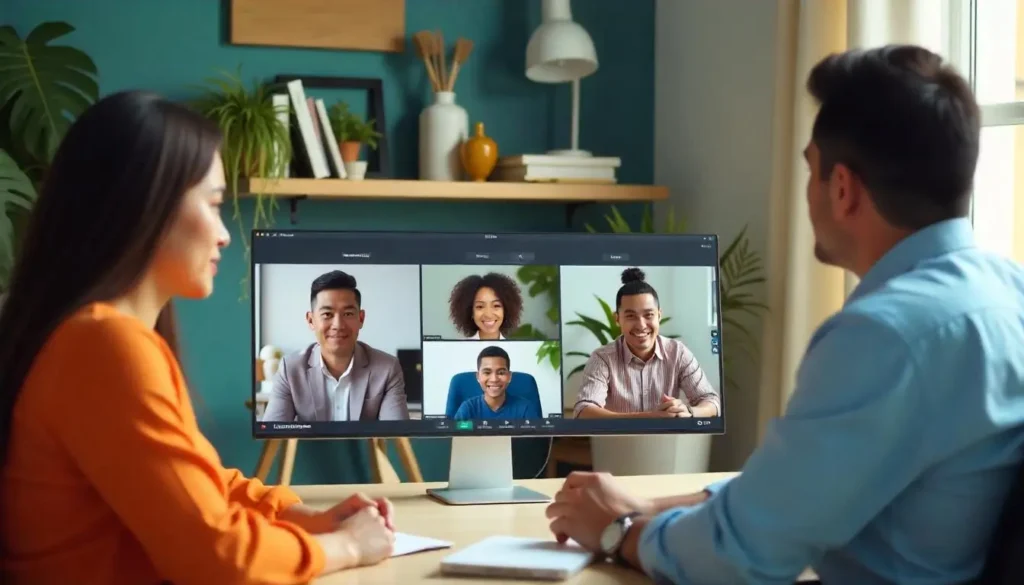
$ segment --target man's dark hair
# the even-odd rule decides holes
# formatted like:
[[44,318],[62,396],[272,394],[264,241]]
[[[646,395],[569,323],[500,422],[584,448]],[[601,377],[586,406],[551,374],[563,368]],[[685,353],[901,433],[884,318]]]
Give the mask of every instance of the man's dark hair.
[[652,295],[655,301],[656,305],[660,307],[660,301],[656,290],[649,284],[645,280],[646,274],[639,268],[634,267],[623,270],[621,277],[622,285],[619,289],[616,295],[616,313],[621,306],[621,301],[624,296],[630,296],[646,294]]
[[357,287],[357,282],[355,277],[343,271],[335,270],[316,277],[311,286],[310,303],[314,306],[318,294],[322,291],[327,290],[350,290],[354,293],[358,307],[361,307],[361,294]]
[[477,363],[477,370],[480,370],[483,358],[502,358],[505,360],[507,369],[511,369],[510,359],[508,353],[500,347],[496,346],[488,346],[483,349],[478,356]]
[[827,179],[836,163],[847,165],[863,182],[880,214],[888,223],[901,228],[915,230],[943,220],[967,216],[979,152],[980,128],[980,110],[968,83],[939,56],[921,47],[905,45],[890,45],[885,47],[834,54],[817,63],[808,77],[807,89],[820,106],[812,131],[812,140],[820,152],[820,173]]
[[499,329],[501,333],[506,334],[518,327],[523,307],[523,301],[520,289],[515,280],[504,274],[492,272],[484,275],[471,275],[458,282],[452,290],[449,301],[450,318],[456,329],[463,335],[472,336],[477,332],[477,326],[473,320],[473,308],[476,294],[479,289],[486,287],[492,289],[502,304],[504,314],[503,321]]

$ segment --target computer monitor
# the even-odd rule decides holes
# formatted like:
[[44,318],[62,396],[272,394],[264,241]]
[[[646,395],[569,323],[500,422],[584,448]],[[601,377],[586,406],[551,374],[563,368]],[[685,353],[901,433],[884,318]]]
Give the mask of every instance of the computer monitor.
[[725,424],[718,275],[718,238],[714,235],[360,232],[283,230],[252,232],[253,435],[257,438],[318,438],[453,437],[448,488],[429,492],[447,503],[546,501],[548,496],[512,485],[511,437],[724,433]]

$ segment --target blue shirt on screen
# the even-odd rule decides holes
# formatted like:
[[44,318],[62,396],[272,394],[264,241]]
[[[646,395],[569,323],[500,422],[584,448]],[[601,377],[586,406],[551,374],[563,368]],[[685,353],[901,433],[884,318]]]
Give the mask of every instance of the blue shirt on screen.
[[486,403],[483,394],[463,401],[455,415],[455,420],[490,419],[502,418],[507,419],[536,419],[541,418],[539,407],[531,401],[506,394],[505,401],[497,411],[493,411]]
[[709,488],[710,497],[699,506],[669,510],[655,517],[640,534],[640,556],[643,569],[657,581],[681,584],[790,583],[807,567],[813,567],[824,584],[870,585],[884,583],[944,584],[969,581],[982,571],[991,534],[1020,463],[1024,435],[1024,270],[1019,264],[976,248],[969,220],[957,219],[935,224],[903,240],[872,267],[838,313],[829,319],[811,336],[786,413],[774,421],[739,476]]

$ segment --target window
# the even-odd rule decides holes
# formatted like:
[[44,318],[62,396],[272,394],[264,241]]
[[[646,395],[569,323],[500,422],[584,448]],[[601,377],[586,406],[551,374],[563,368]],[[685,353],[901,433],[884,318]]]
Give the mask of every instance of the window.
[[963,0],[953,18],[960,18],[967,30],[960,48],[961,70],[968,74],[982,108],[983,124],[981,135],[981,149],[975,181],[975,193],[972,213],[976,235],[981,246],[1009,256],[1018,261],[1024,261],[1024,34],[1024,0]]

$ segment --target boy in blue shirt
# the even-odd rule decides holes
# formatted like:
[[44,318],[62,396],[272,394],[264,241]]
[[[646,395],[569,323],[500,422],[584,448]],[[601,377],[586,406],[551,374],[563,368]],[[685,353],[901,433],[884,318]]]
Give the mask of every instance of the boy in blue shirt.
[[455,414],[455,420],[480,419],[520,419],[541,418],[541,414],[537,406],[530,401],[507,394],[506,390],[511,380],[510,359],[506,351],[496,346],[488,346],[481,351],[477,359],[477,379],[483,394],[464,401]]

